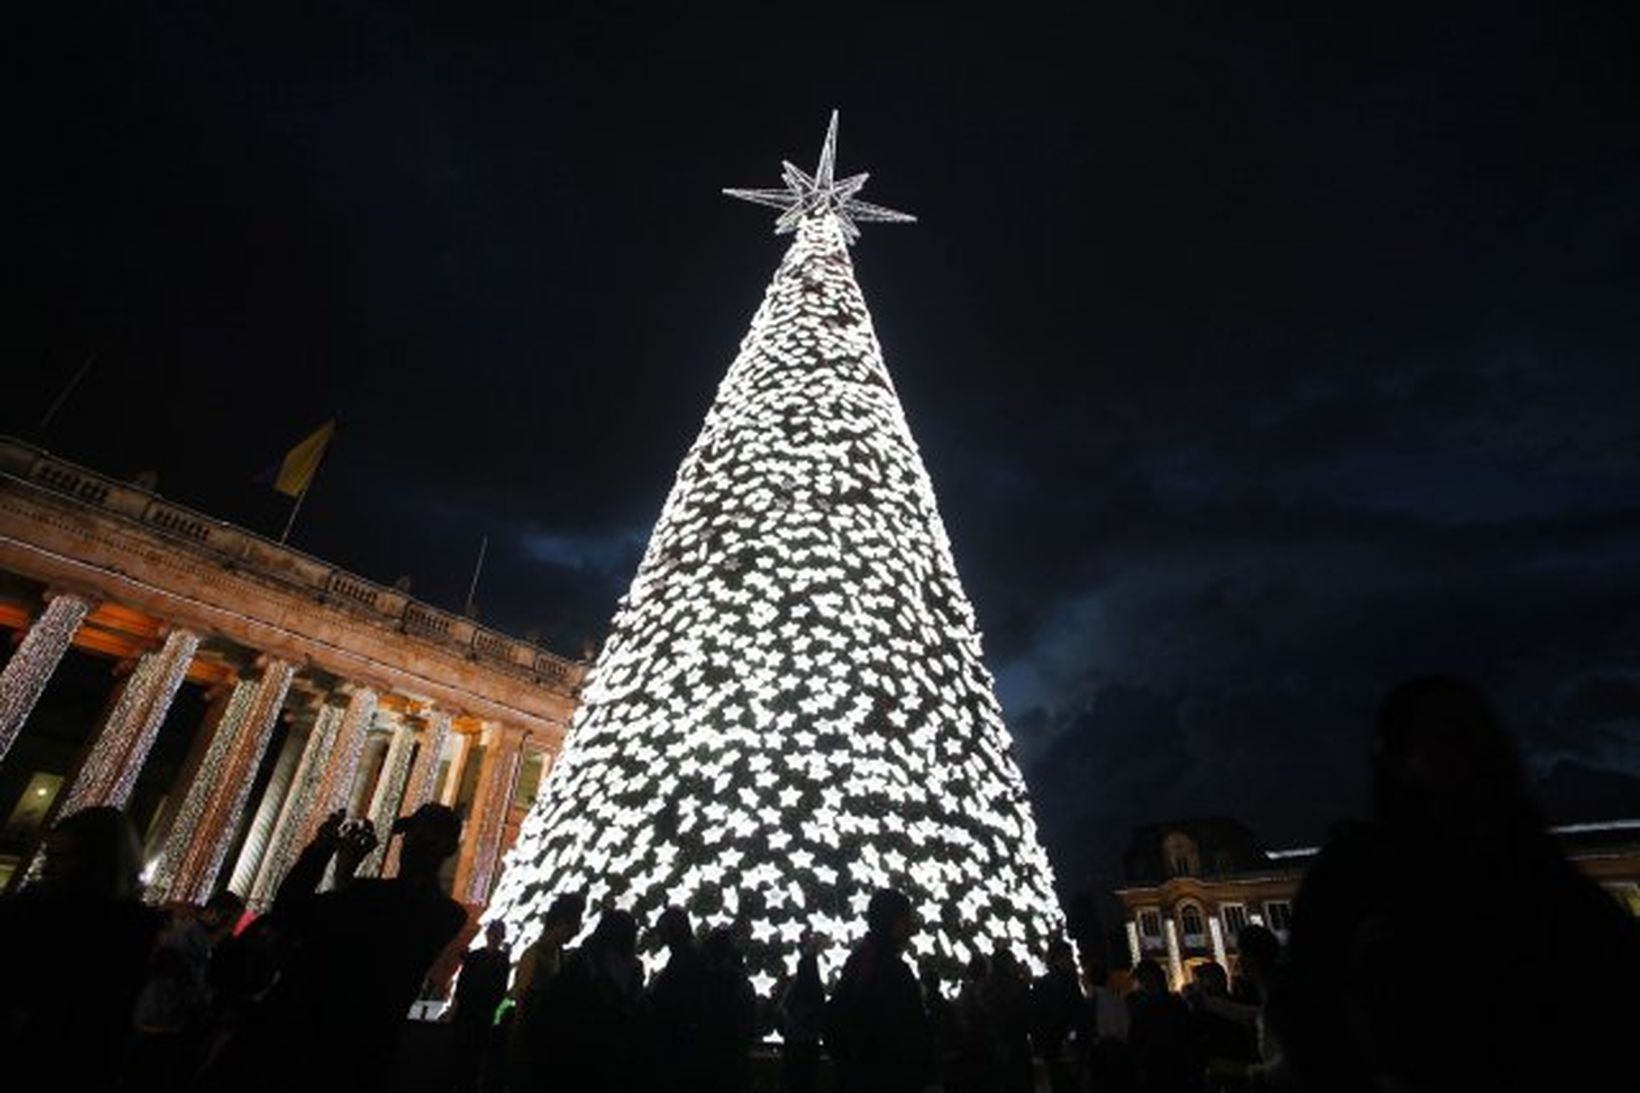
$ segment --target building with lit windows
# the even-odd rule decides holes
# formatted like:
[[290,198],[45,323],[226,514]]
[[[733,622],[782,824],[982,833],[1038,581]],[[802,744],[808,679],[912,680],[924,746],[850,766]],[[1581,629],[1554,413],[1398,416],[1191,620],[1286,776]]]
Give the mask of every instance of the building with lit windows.
[[[1285,943],[1291,922],[1293,898],[1318,847],[1266,850],[1249,828],[1232,818],[1214,817],[1148,825],[1135,829],[1123,862],[1124,886],[1115,891],[1123,907],[1128,953],[1133,963],[1146,956],[1164,965],[1175,990],[1189,979],[1193,966],[1214,959],[1234,974],[1237,970],[1236,936],[1248,923],[1266,925]],[[1633,914],[1640,918],[1640,818],[1553,828],[1568,857],[1587,875],[1611,892]]]

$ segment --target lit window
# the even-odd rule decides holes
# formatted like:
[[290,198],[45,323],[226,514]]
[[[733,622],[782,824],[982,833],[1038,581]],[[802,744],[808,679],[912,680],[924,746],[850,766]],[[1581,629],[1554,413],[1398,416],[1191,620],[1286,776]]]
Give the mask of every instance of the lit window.
[[1248,925],[1248,917],[1245,905],[1241,904],[1227,904],[1222,906],[1220,910],[1221,918],[1227,940],[1233,948],[1236,939],[1242,929]]
[[1139,913],[1139,931],[1144,937],[1158,938],[1162,936],[1160,917],[1156,910],[1144,910]]

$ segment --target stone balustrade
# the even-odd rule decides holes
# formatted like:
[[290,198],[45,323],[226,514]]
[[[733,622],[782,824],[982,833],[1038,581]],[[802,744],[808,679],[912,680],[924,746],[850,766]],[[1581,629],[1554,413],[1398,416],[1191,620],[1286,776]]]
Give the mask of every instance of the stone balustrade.
[[51,491],[186,542],[216,555],[222,565],[266,580],[300,588],[316,599],[391,625],[420,640],[461,651],[463,655],[551,684],[574,685],[584,671],[584,666],[551,653],[534,644],[490,629],[472,620],[416,600],[400,590],[372,582],[288,546],[166,500],[138,486],[113,480],[10,437],[0,437],[0,475]]

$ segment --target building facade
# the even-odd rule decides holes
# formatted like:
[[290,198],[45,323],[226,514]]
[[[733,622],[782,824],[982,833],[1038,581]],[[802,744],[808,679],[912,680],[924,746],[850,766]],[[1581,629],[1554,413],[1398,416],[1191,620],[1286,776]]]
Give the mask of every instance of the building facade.
[[[256,535],[9,439],[0,439],[0,625],[11,637],[0,686],[0,883],[14,888],[36,855],[40,837],[55,818],[94,804],[126,808],[143,840],[150,900],[199,900],[224,886],[265,907],[285,869],[327,813],[338,808],[373,820],[383,836],[393,819],[432,799],[451,804],[465,818],[462,846],[447,877],[453,895],[476,910],[488,897],[503,850],[559,750],[585,667]],[[384,845],[360,872],[392,874],[392,849]]]
[[[1264,924],[1285,943],[1291,922],[1292,904],[1308,865],[1320,848],[1266,850],[1249,828],[1234,819],[1217,817],[1149,825],[1135,829],[1124,862],[1125,885],[1115,893],[1122,903],[1128,952],[1132,962],[1148,957],[1164,965],[1174,990],[1189,981],[1194,965],[1213,959],[1235,974],[1239,969],[1235,938],[1246,924]],[[1640,918],[1640,820],[1630,819],[1553,828],[1569,859],[1584,873],[1604,887],[1633,914]]]

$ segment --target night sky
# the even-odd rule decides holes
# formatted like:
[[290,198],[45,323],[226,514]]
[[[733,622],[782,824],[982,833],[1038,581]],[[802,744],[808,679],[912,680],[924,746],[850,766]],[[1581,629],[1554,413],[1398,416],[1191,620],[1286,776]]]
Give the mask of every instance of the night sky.
[[[673,477],[783,250],[764,211],[719,197],[720,186],[775,186],[783,157],[811,167],[830,108],[842,109],[839,170],[873,172],[864,198],[919,214],[917,226],[866,226],[855,266],[936,489],[1056,864],[1068,877],[1103,876],[1132,824],[1180,816],[1232,813],[1275,844],[1317,841],[1330,820],[1364,806],[1364,730],[1377,694],[1408,673],[1459,670],[1488,684],[1520,734],[1549,812],[1563,820],[1640,814],[1640,18],[1619,4],[1339,5],[1179,4],[1163,0],[900,17],[817,4],[650,11],[631,5],[269,5],[263,11],[43,4],[14,36],[12,310],[0,428],[118,477],[155,471],[165,496],[277,535],[286,506],[255,477],[334,412],[340,432],[294,535],[301,549],[458,610],[482,535],[491,544],[478,600],[483,620],[574,655],[603,633]],[[40,418],[90,353],[93,365],[47,429]]]

